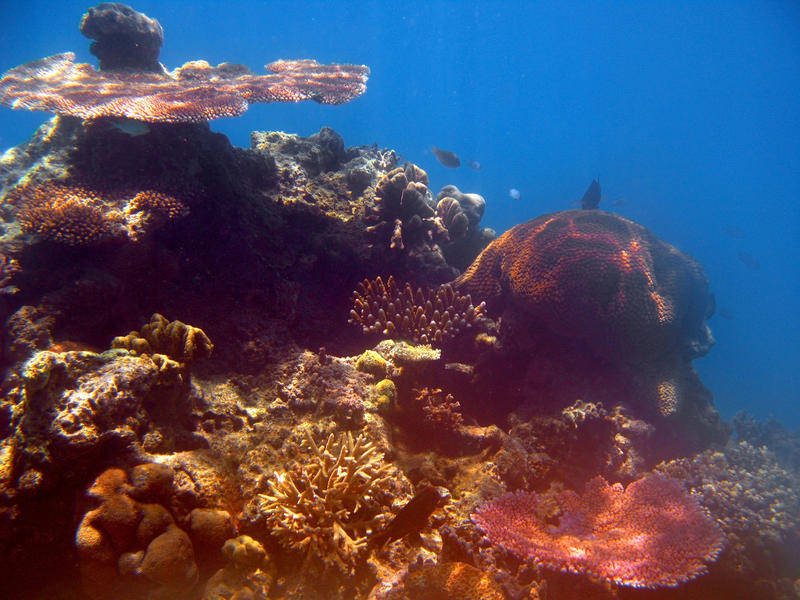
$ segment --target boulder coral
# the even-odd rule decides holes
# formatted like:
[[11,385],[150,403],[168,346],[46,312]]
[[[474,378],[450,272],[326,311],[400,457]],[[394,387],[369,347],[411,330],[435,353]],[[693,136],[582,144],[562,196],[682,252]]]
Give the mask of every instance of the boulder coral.
[[[489,315],[502,316],[501,337],[507,347],[518,347],[520,352],[530,352],[532,358],[517,370],[530,369],[529,377],[545,381],[553,379],[553,372],[563,371],[564,386],[587,376],[586,389],[576,388],[572,396],[596,394],[616,388],[617,400],[634,405],[646,416],[676,417],[673,422],[696,423],[706,433],[687,433],[687,437],[724,439],[709,394],[691,367],[691,360],[706,354],[714,342],[705,320],[712,314],[714,303],[703,269],[696,260],[663,241],[642,226],[617,215],[596,210],[572,210],[546,215],[512,228],[490,244],[453,285],[458,292],[486,302]],[[591,388],[590,378],[607,381]],[[611,401],[610,395],[596,398]]]
[[644,227],[617,215],[600,211],[571,210],[543,216],[513,228],[495,240],[454,284],[455,290],[485,301],[493,312],[510,306],[524,313],[529,319],[542,323],[559,335],[583,340],[599,354],[629,360],[658,358],[665,353],[675,353],[687,360],[705,355],[713,342],[705,320],[713,312],[713,300],[701,265],[691,257],[659,239]]
[[[84,590],[90,598],[101,599],[108,598],[160,597],[183,598],[199,580],[193,541],[189,534],[179,526],[169,508],[173,482],[173,469],[164,465],[147,463],[133,467],[129,473],[120,468],[110,468],[100,474],[88,490],[87,496],[94,505],[83,516],[75,536]],[[191,530],[196,539],[229,537],[233,530],[225,531],[223,536],[215,536],[213,525],[206,531],[192,518]],[[225,539],[218,541],[217,551]]]

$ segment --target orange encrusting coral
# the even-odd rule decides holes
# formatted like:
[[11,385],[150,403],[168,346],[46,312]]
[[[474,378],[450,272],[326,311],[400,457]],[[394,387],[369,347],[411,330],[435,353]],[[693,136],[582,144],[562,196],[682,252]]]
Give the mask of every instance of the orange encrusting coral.
[[369,70],[366,66],[339,64],[322,65],[312,60],[281,60],[267,65],[269,75],[256,75],[242,65],[227,63],[214,67],[203,61],[189,62],[169,74],[99,72],[89,64],[75,63],[74,53],[62,53],[27,63],[8,71],[0,81],[0,103],[15,109],[40,110],[87,119],[103,117],[123,117],[148,122],[199,122],[242,115],[252,103],[315,101],[324,104],[339,104],[347,102],[364,93]]
[[684,491],[679,482],[662,475],[651,474],[630,484],[624,490],[621,484],[609,485],[600,475],[588,482],[582,496],[568,489],[554,495],[558,508],[556,524],[542,514],[543,496],[532,492],[509,493],[481,506],[471,517],[492,542],[547,568],[592,576],[624,586],[648,588],[677,586],[706,572],[706,563],[715,560],[722,547],[724,535],[719,527],[700,506],[696,498]]

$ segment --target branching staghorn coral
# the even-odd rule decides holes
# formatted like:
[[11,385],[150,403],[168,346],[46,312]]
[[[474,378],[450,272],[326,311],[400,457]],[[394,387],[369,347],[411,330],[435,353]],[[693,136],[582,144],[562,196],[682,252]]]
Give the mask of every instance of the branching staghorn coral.
[[258,495],[256,499],[257,510],[264,516],[267,526],[284,548],[304,552],[307,560],[319,560],[326,566],[335,567],[348,574],[352,573],[367,553],[367,535],[376,529],[381,522],[391,517],[388,508],[376,499],[376,493],[387,489],[393,479],[391,466],[383,461],[383,455],[363,433],[355,438],[349,431],[337,437],[331,433],[324,444],[317,444],[309,430],[305,428],[303,441],[309,451],[307,458],[296,470],[274,473],[268,481],[271,493]]
[[458,294],[448,283],[434,290],[418,288],[416,293],[408,282],[402,289],[390,275],[385,285],[380,276],[374,280],[365,280],[359,284],[353,298],[354,309],[350,313],[350,323],[361,326],[363,333],[381,333],[386,336],[405,338],[421,344],[431,343],[441,346],[442,342],[457,335],[480,321],[484,314],[485,303],[473,306],[470,295]]

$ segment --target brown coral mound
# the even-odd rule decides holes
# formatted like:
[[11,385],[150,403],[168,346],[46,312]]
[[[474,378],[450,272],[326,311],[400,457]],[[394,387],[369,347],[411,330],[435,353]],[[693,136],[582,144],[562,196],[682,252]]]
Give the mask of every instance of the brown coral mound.
[[510,306],[557,334],[586,341],[598,355],[631,360],[659,357],[677,351],[682,358],[691,359],[706,353],[712,341],[704,320],[710,315],[713,303],[701,265],[691,257],[659,239],[644,227],[617,215],[598,211],[570,210],[543,216],[512,228],[489,245],[454,285],[457,290],[487,301],[490,307]]
[[188,207],[179,199],[159,191],[149,189],[133,191],[122,189],[101,190],[71,181],[47,181],[41,184],[28,183],[13,189],[6,197],[7,201],[17,207],[17,219],[23,232],[34,234],[44,239],[73,246],[98,244],[111,239],[129,239],[134,242],[162,223],[188,214]]
[[365,280],[359,284],[358,289],[354,294],[354,308],[350,313],[350,322],[362,327],[363,333],[380,333],[388,337],[402,337],[418,343],[439,345],[476,324],[483,315],[485,303],[473,306],[470,296],[457,293],[448,283],[435,290],[418,288],[416,293],[408,282],[401,289],[391,275],[386,283],[379,277],[374,280]]
[[162,354],[182,364],[187,364],[199,358],[208,358],[212,353],[214,345],[202,329],[188,325],[177,320],[171,322],[156,312],[148,324],[143,326],[141,332],[134,331],[125,336],[115,337],[111,344],[111,348],[123,348],[138,354]]
[[706,572],[704,561],[714,561],[722,548],[723,534],[718,525],[708,517],[695,498],[686,493],[677,481],[664,476],[651,474],[630,484],[624,490],[621,484],[609,485],[600,475],[587,482],[583,496],[567,489],[554,495],[559,510],[552,516],[545,498],[536,493],[511,493],[482,505],[472,517],[474,522],[485,531],[491,541],[548,568],[589,575],[624,586],[654,588],[676,586]]
[[7,72],[0,81],[0,104],[16,109],[40,110],[87,119],[102,117],[124,117],[147,122],[200,122],[243,114],[251,103],[315,101],[324,104],[343,104],[365,93],[369,69],[361,65],[330,64],[322,65],[312,60],[280,60],[267,65],[270,75],[255,75],[242,65],[226,63],[213,67],[204,61],[192,61],[165,75],[146,73],[97,72],[91,65],[75,62],[75,53],[63,53],[26,63]]

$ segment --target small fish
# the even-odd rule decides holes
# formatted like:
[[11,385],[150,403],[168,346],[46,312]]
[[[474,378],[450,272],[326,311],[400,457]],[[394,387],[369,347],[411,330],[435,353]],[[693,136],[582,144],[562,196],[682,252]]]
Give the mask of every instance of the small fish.
[[467,160],[467,164],[471,169],[476,170],[476,171],[481,170],[482,166],[480,162],[476,160]]
[[597,209],[601,200],[601,188],[598,180],[594,179],[586,191],[581,200],[581,209]]
[[730,237],[734,239],[744,239],[746,235],[743,230],[735,226],[723,226],[723,231]]
[[459,157],[454,153],[446,150],[442,150],[434,146],[431,146],[431,150],[442,165],[449,168],[458,168],[461,164]]
[[515,188],[510,188],[508,192],[510,198],[514,200],[520,200],[521,196],[521,191]]
[[760,262],[756,258],[749,254],[743,251],[739,251],[738,256],[739,260],[748,268],[752,270],[760,270]]
[[371,538],[370,543],[374,548],[379,548],[389,542],[399,539],[408,534],[417,533],[427,525],[428,519],[433,512],[440,504],[444,498],[437,488],[423,483],[418,489],[413,498],[403,506],[383,530]]
[[118,130],[132,137],[144,135],[150,132],[149,126],[144,122],[132,119],[124,118],[114,118],[109,123],[110,127]]
[[616,199],[611,202],[611,205],[615,207],[620,207],[625,206],[628,204],[628,200],[622,197]]
[[731,311],[724,307],[720,307],[716,312],[718,314],[723,318],[728,320],[732,320],[734,317],[733,313]]

